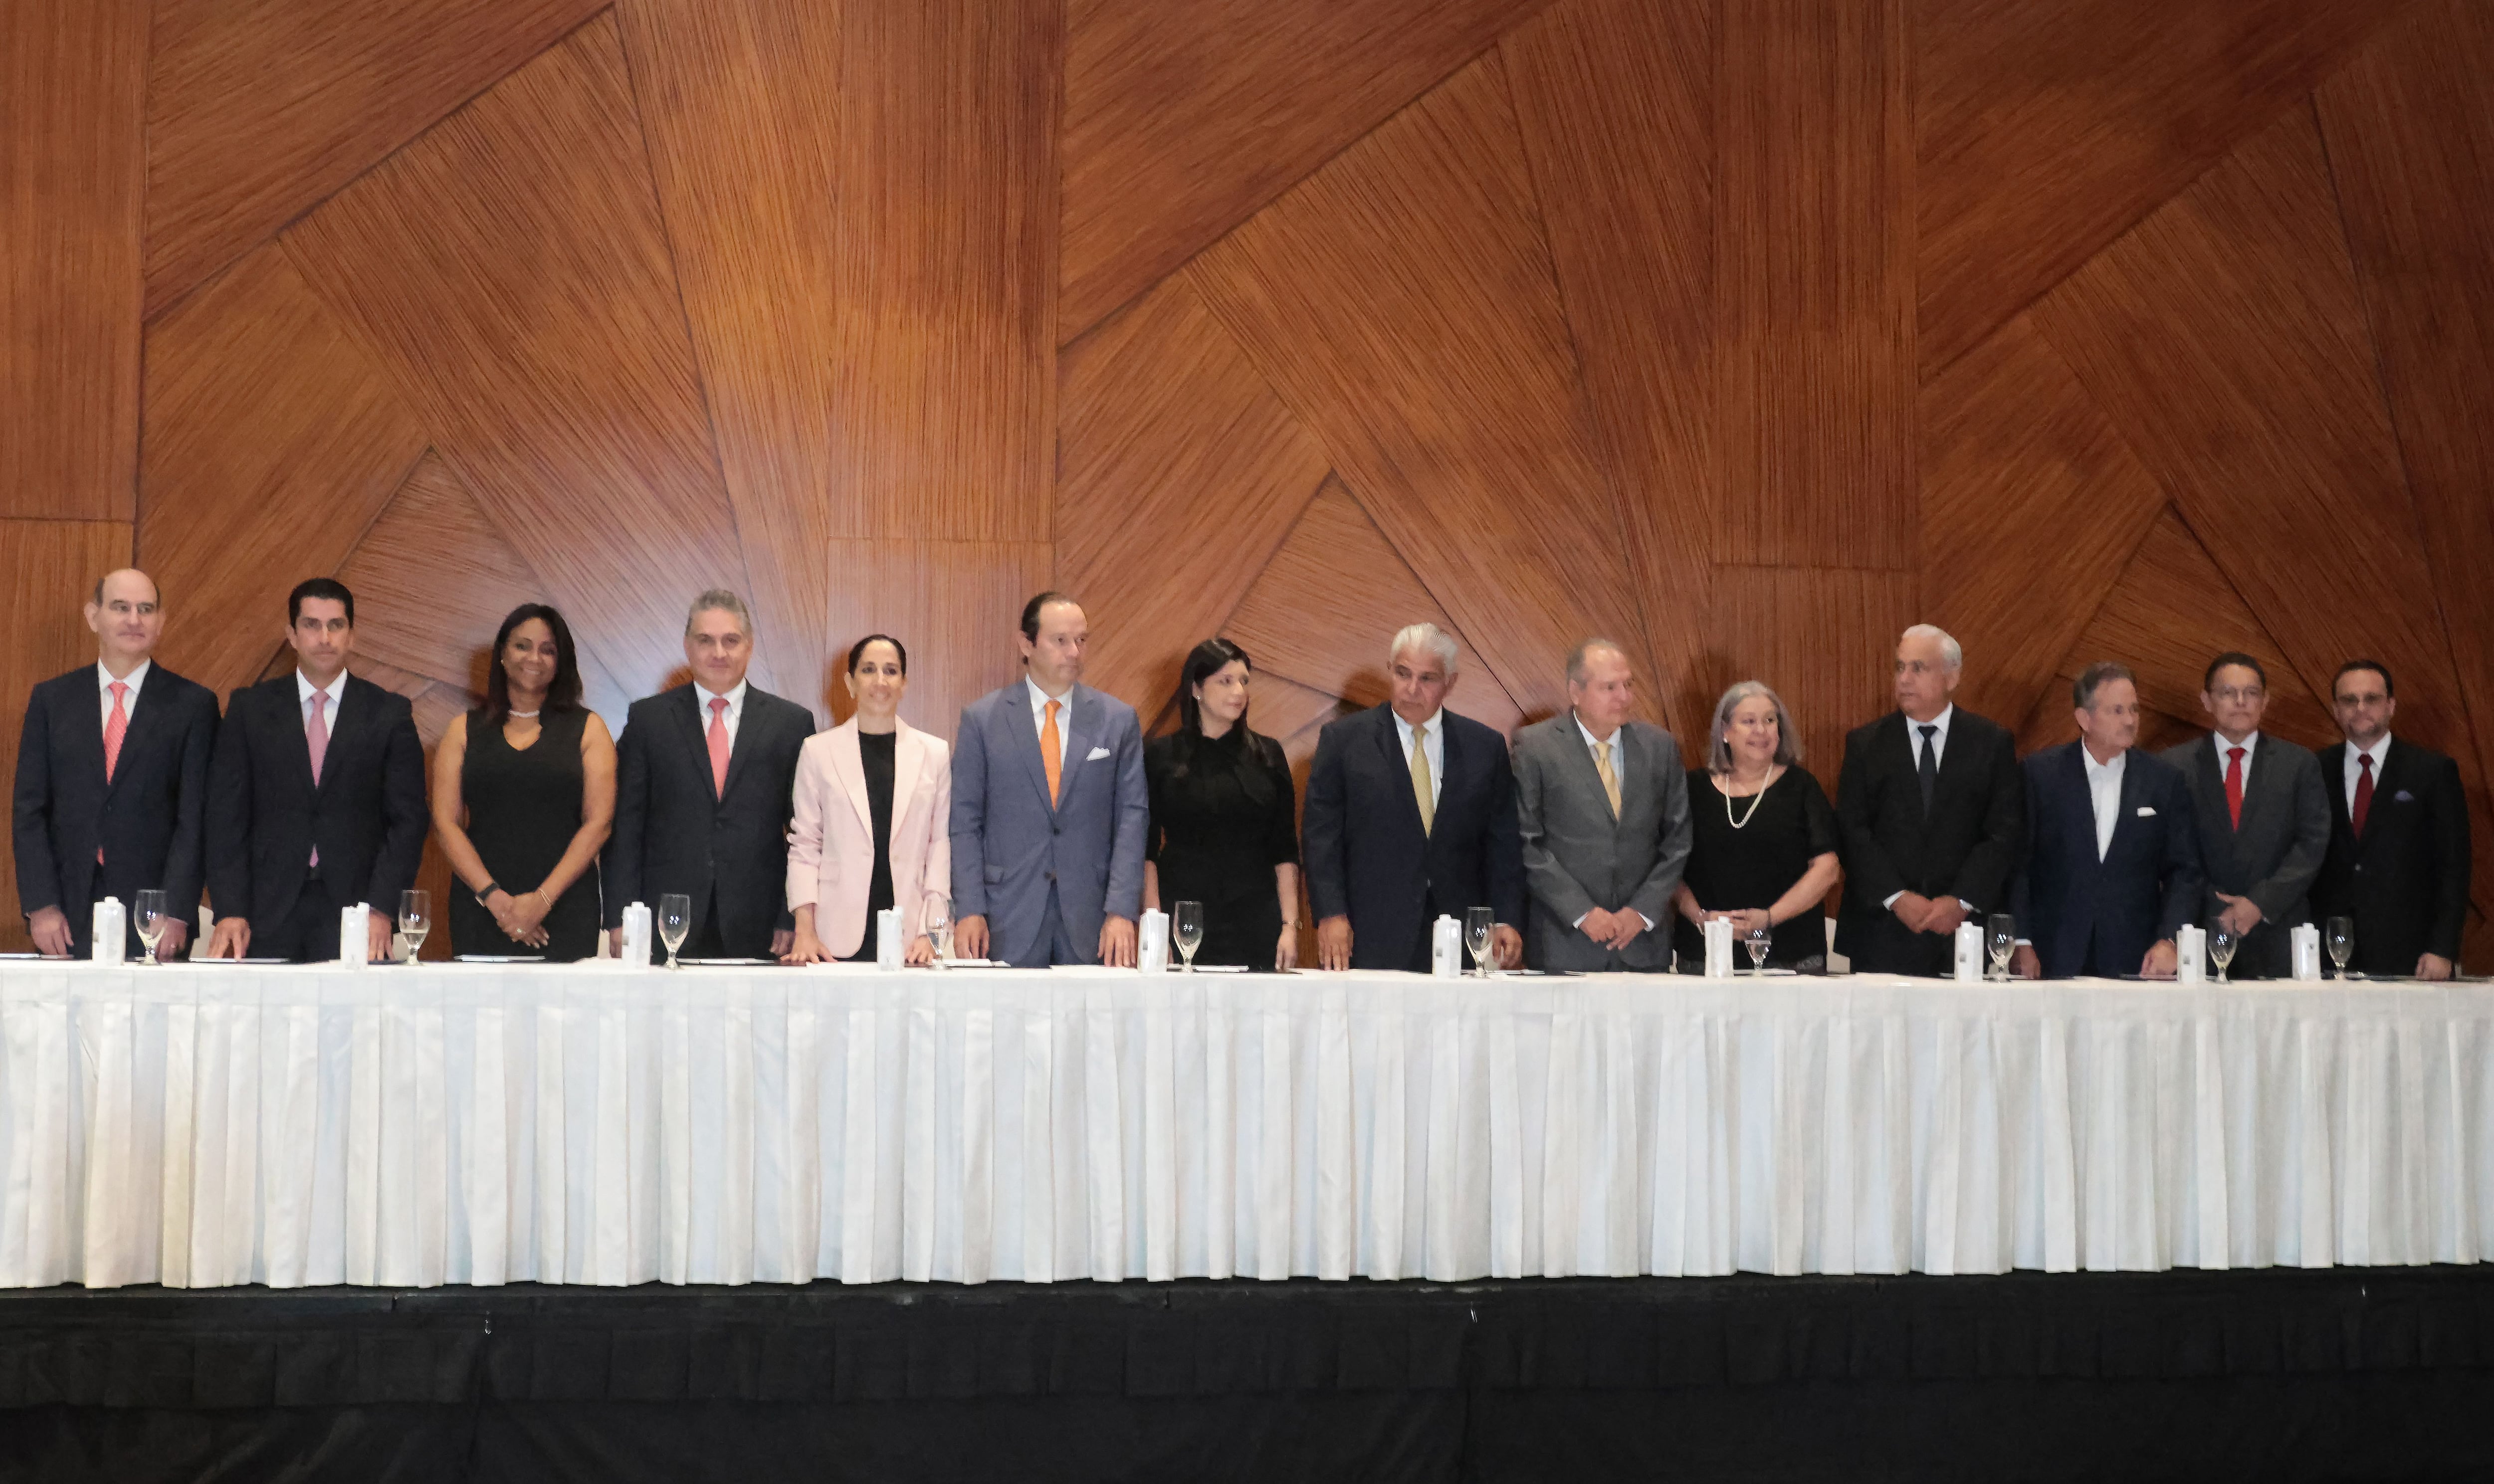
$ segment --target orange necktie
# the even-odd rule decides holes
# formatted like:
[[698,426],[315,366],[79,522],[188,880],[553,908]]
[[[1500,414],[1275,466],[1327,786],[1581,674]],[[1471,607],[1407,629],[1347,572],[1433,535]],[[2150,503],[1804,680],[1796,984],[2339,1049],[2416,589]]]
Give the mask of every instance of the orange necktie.
[[1056,717],[1062,703],[1049,699],[1046,704],[1044,721],[1040,737],[1044,768],[1052,809],[1059,800],[1062,771],[1061,742]]

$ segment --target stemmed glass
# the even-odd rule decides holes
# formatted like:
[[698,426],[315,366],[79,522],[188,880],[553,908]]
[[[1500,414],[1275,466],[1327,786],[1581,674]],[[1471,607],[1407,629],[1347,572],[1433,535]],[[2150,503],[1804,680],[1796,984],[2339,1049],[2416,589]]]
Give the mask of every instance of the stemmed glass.
[[2238,947],[2238,934],[2221,924],[2211,926],[2206,933],[2206,946],[2208,957],[2218,969],[2217,984],[2228,984],[2227,969]]
[[132,920],[134,927],[143,946],[145,962],[157,963],[158,946],[167,929],[167,893],[157,889],[144,889],[136,893]]
[[1763,925],[1749,927],[1745,933],[1744,942],[1752,964],[1752,973],[1761,975],[1772,944],[1772,927]]
[[1495,927],[1495,910],[1488,906],[1475,906],[1468,909],[1465,922],[1465,943],[1475,964],[1475,972],[1477,977],[1489,978],[1488,957],[1490,941]]
[[429,892],[421,889],[409,889],[402,892],[398,907],[398,928],[407,945],[406,964],[414,965],[418,960],[418,951],[429,932],[432,922]]
[[1171,921],[1171,940],[1182,957],[1183,971],[1191,973],[1193,969],[1192,959],[1201,944],[1204,930],[1204,908],[1201,901],[1181,900],[1174,903]]
[[925,934],[929,940],[933,954],[930,966],[941,969],[952,959],[951,904],[949,898],[935,893],[925,897],[923,910]]
[[2008,966],[2014,954],[2016,943],[2016,926],[2014,917],[2008,914],[1994,914],[1987,920],[1987,950],[1992,968],[1988,978],[2004,982],[2009,979]]
[[2340,978],[2362,977],[2349,973],[2347,966],[2353,953],[2354,925],[2351,917],[2339,916],[2327,919],[2324,933],[2324,939],[2327,953]]
[[662,893],[659,898],[656,926],[668,954],[667,967],[672,970],[681,968],[678,952],[689,933],[690,900],[687,893]]

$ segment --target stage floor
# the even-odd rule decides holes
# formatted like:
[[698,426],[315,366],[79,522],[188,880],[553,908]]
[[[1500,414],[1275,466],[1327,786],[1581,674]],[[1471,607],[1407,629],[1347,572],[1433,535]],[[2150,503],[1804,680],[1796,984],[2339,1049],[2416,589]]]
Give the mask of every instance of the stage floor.
[[0,1296],[0,1478],[358,1478],[1358,1479],[2366,1479],[2494,1477],[2494,1266],[2118,1275],[1409,1283],[1222,1283],[840,1287],[36,1290]]

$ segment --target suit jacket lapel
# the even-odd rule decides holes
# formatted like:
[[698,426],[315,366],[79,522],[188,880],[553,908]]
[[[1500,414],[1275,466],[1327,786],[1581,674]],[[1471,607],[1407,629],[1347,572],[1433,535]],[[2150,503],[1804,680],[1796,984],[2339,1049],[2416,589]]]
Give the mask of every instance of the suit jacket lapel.
[[[733,790],[750,755],[764,743],[757,738],[765,704],[773,698],[748,682],[731,751],[724,786],[720,791],[721,800]],[[703,758],[707,762],[706,738]]]
[[[151,669],[148,679],[151,683],[144,685],[129,700],[122,748],[112,778],[107,780],[107,790],[117,788],[119,779],[127,775],[127,770],[118,764],[126,763],[134,756],[136,747],[155,725],[155,717],[164,707],[161,701],[150,702],[150,697],[161,697],[165,691],[161,667]],[[98,743],[95,755],[101,760],[102,710],[100,704],[95,712],[98,730]]]
[[[1396,795],[1402,802],[1402,810],[1411,828],[1425,840],[1430,833],[1422,824],[1415,794],[1410,779],[1411,763],[1403,748],[1398,719],[1388,706],[1378,708],[1380,723],[1377,729],[1378,746],[1392,775],[1398,775],[1404,780]],[[1442,711],[1440,720],[1443,727],[1444,715]]]
[[[670,708],[675,717],[681,740],[685,746],[698,775],[706,784],[713,781],[708,756],[707,736],[699,688],[688,682],[681,688],[682,700]],[[717,802],[721,792],[714,785],[714,803]]]
[[[1592,750],[1587,744],[1581,724],[1571,712],[1565,713],[1565,727],[1561,735],[1566,740],[1566,749],[1576,760],[1569,765],[1582,786],[1589,787],[1604,811],[1609,812],[1609,804]],[[1613,823],[1615,833],[1627,808],[1628,767],[1628,729],[1624,723],[1613,736],[1612,766],[1622,784],[1622,806]]]
[[1083,764],[1097,738],[1105,734],[1105,712],[1099,694],[1078,683],[1067,693],[1065,712],[1060,715],[1062,754],[1060,768],[1060,790],[1056,807],[1061,811],[1070,803],[1084,771]]
[[[75,702],[75,710],[69,723],[76,742],[76,767],[92,769],[92,778],[109,788],[109,780],[105,779],[103,747],[102,694],[84,685],[70,686]],[[94,669],[90,666],[79,673],[93,684]],[[128,737],[125,733],[124,751],[128,751]],[[135,711],[131,721],[137,721]]]
[[[924,743],[918,733],[905,722],[897,720],[894,796],[892,809],[895,829],[905,812],[914,790],[921,765],[921,749]],[[864,792],[861,760],[859,792],[854,796],[871,831],[870,810]]]
[[[870,802],[863,770],[862,751],[862,731],[853,724],[834,730],[830,749],[834,773],[852,805],[861,824],[871,837],[873,830]],[[907,750],[896,737],[896,772],[900,768],[900,754]],[[896,799],[906,797],[897,785]]]
[[[1038,740],[1038,724],[1033,715],[1030,682],[1026,679],[1015,681],[1003,698],[1001,722],[1009,727],[1012,748],[1022,760],[1032,787],[1038,799],[1051,807],[1043,758]],[[1061,721],[1060,747],[1064,743]]]

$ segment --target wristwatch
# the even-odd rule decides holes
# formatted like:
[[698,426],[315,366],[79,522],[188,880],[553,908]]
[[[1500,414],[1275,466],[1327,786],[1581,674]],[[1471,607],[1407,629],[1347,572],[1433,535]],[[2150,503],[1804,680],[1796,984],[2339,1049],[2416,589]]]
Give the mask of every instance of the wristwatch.
[[474,893],[474,900],[481,906],[487,906],[487,898],[497,891],[502,890],[497,882],[489,879],[485,886]]

